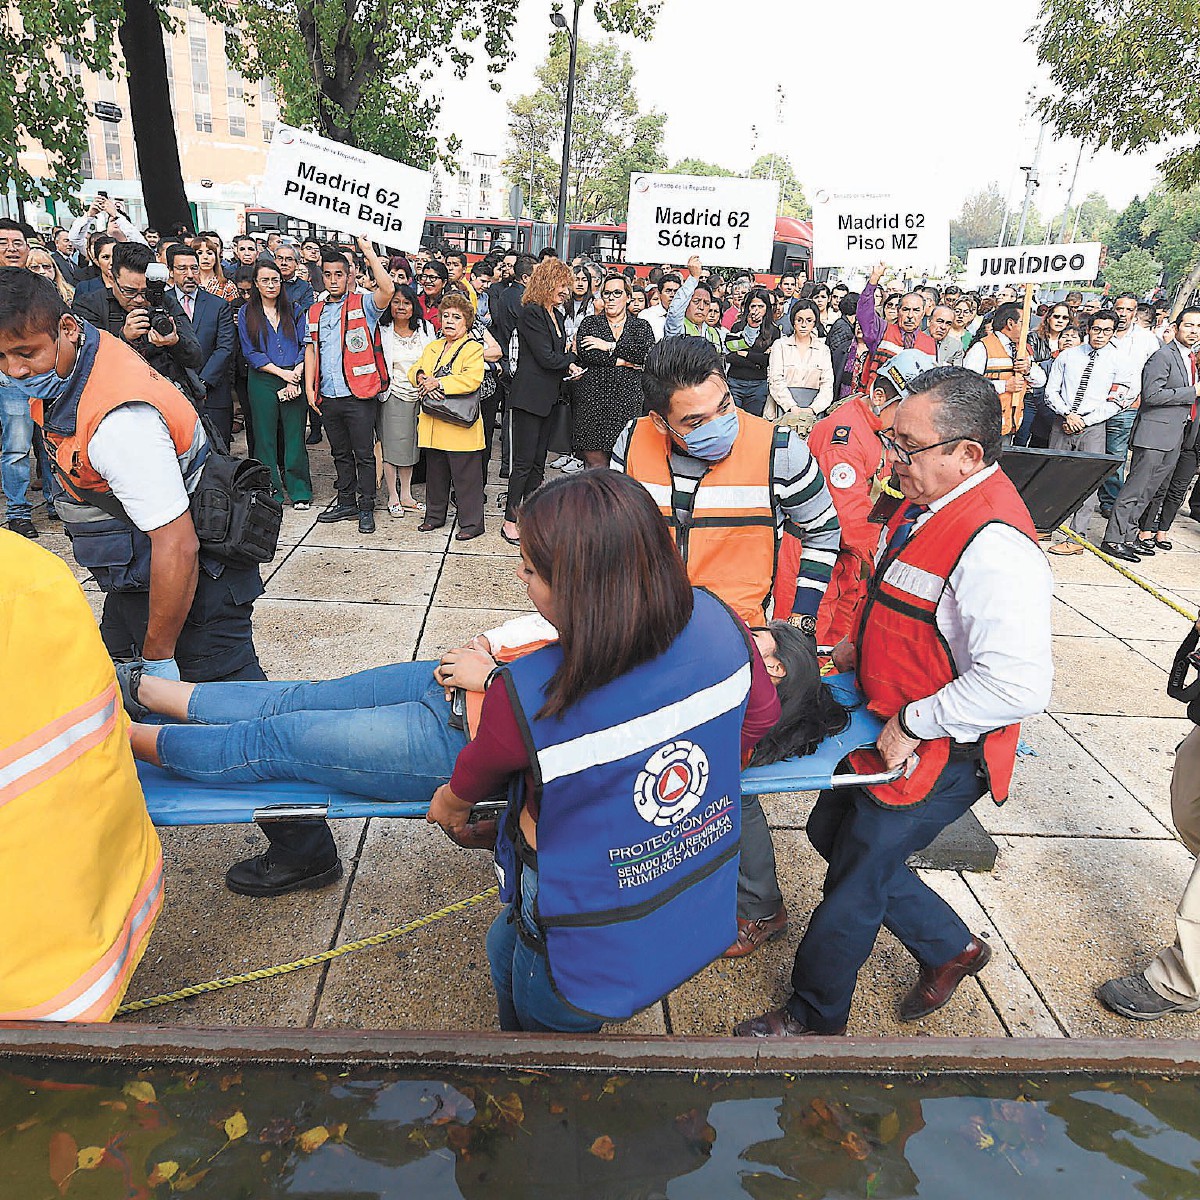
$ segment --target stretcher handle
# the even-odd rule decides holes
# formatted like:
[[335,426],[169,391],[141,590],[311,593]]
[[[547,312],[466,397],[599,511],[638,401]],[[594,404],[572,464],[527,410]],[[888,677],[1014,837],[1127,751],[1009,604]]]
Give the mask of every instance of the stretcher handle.
[[[252,820],[259,822],[306,819],[322,819],[328,817],[328,805],[321,803],[304,804],[276,805],[255,809]],[[507,799],[498,799],[478,803],[473,806],[473,812],[488,812],[501,811],[507,807]]]
[[892,770],[874,773],[862,774],[851,773],[831,776],[829,784],[830,789],[879,786],[893,783],[905,775],[907,764],[903,763]]

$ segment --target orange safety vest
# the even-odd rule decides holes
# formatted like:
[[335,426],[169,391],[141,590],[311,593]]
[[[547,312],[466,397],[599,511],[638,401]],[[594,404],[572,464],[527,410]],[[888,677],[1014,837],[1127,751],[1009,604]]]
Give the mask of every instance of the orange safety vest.
[[112,665],[83,592],[62,559],[16,535],[0,531],[0,628],[5,634],[0,670],[0,844],[6,863],[0,879],[0,1020],[106,1021],[112,1017],[145,950],[162,904],[162,857],[159,839],[148,816],[128,741],[128,724]]
[[[905,349],[903,332],[896,323],[889,323],[878,346],[868,357],[862,373],[863,391],[869,395],[872,388],[875,376],[882,365],[891,357]],[[937,358],[937,345],[928,333],[917,331],[912,348]]]
[[[857,675],[869,709],[885,721],[895,716],[907,703],[929,697],[961,674],[937,626],[935,616],[937,605],[959,560],[975,536],[990,523],[1006,524],[1036,541],[1036,533],[1027,508],[1008,477],[998,468],[991,476],[927,518],[898,553],[884,555],[876,565],[859,626]],[[910,807],[928,796],[951,757],[950,737],[921,742],[917,749],[919,761],[911,775],[894,783],[867,789],[885,807]],[[1007,799],[1021,726],[1017,722],[987,733],[982,740],[982,759],[992,797],[998,805]],[[880,756],[874,748],[854,750],[848,758],[857,773],[876,773],[884,770]],[[885,528],[889,540],[910,506],[902,504]]]
[[[356,291],[347,295],[342,305],[341,322],[342,363],[345,380],[353,395],[363,399],[374,399],[389,388],[390,380],[387,365],[378,336],[378,331],[372,331],[365,315],[362,295]],[[316,349],[314,379],[314,393],[320,403],[320,370],[319,321],[326,301],[317,301],[310,308],[308,314],[309,339]]]
[[669,526],[693,586],[708,588],[751,626],[762,625],[775,570],[776,520],[772,492],[772,468],[776,431],[773,423],[738,409],[739,432],[728,457],[709,466],[694,492],[690,518],[680,522],[676,515],[670,461],[672,442],[645,416],[636,422],[629,441],[625,471],[647,489]]
[[1005,391],[998,396],[1002,412],[1002,436],[1010,435],[1020,428],[1023,416],[1024,398],[1028,385],[1026,378],[1016,371],[1012,357],[997,334],[989,333],[982,340],[987,356],[984,377],[992,381],[1005,381]]
[[86,492],[106,494],[111,490],[107,481],[93,468],[87,451],[99,424],[115,409],[132,402],[149,403],[158,410],[166,425],[186,480],[191,467],[202,465],[206,440],[197,410],[180,390],[146,363],[134,350],[101,329],[93,362],[79,364],[87,370],[80,387],[56,401],[47,415],[42,399],[29,401],[35,423],[42,428],[45,444],[58,469],[56,475],[69,495],[80,503],[88,503]]

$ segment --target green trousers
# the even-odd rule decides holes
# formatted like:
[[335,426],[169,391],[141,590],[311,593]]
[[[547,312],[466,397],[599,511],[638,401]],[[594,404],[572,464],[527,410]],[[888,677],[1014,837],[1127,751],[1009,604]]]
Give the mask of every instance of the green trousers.
[[[298,398],[281,403],[277,396],[284,383],[276,376],[251,368],[248,373],[248,397],[255,437],[255,455],[270,469],[274,493],[281,500],[285,489],[292,502],[312,502],[312,486],[305,437],[307,421],[307,405],[302,392]],[[280,433],[282,433],[282,455],[280,451]],[[282,458],[282,484],[280,471]]]

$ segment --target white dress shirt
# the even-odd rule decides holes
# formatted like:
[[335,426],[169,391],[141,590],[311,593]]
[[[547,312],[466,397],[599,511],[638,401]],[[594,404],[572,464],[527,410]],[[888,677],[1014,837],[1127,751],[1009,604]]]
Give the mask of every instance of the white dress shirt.
[[[109,221],[108,215],[102,213],[90,218],[86,213],[75,219],[68,233],[69,240],[79,251],[82,257],[86,259],[88,239],[91,232],[106,232]],[[114,223],[126,240],[146,244],[145,239],[141,233],[126,216],[117,216]]]
[[1087,342],[1060,353],[1052,368],[1045,394],[1045,403],[1056,413],[1065,416],[1074,410],[1088,426],[1101,423],[1126,407],[1129,387],[1121,377],[1123,364],[1111,342],[1098,352],[1082,399],[1077,408],[1075,404],[1078,389],[1092,350]]
[[654,332],[655,340],[660,342],[664,336],[668,310],[663,308],[661,304],[657,303],[644,309],[638,316],[649,324]]
[[1134,399],[1140,396],[1142,371],[1146,362],[1161,346],[1161,342],[1153,332],[1135,324],[1122,335],[1118,333],[1112,338],[1110,345],[1115,351],[1118,361],[1118,381],[1127,385],[1130,397]]
[[[962,361],[962,366],[981,375],[985,373],[988,357],[987,347],[981,339],[967,351]],[[1044,371],[1038,363],[1031,361],[1030,370],[1027,378],[1029,387],[1035,389],[1044,387],[1047,381]],[[1016,359],[1015,345],[1008,337],[1001,333],[996,335],[1011,357]],[[994,385],[998,394],[1003,394],[1006,389],[1007,380],[993,380]]]
[[[989,732],[1043,711],[1050,698],[1053,673],[1051,646],[1052,577],[1046,558],[1035,542],[1010,526],[994,523],[983,528],[966,547],[934,609],[936,625],[947,644],[959,676],[928,697],[911,702],[904,707],[904,724],[921,739],[950,737],[960,742],[972,742]],[[932,515],[993,475],[1000,468],[995,463],[972,476],[936,502],[914,524],[914,536]],[[887,547],[886,529],[881,534],[876,564]]]

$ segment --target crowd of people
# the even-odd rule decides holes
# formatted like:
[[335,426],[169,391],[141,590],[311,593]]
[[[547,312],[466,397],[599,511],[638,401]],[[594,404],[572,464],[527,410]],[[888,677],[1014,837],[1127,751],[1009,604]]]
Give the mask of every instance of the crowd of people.
[[[348,246],[240,236],[229,260],[215,232],[138,230],[104,197],[40,246],[17,223],[0,221],[0,367],[8,530],[34,539],[29,468],[39,462],[48,506],[106,596],[100,635],[117,668],[135,755],[198,782],[305,779],[383,799],[430,800],[430,819],[467,844],[473,806],[520,780],[494,838],[506,906],[487,943],[503,1028],[588,1030],[632,1014],[717,957],[750,956],[789,926],[766,819],[755,796],[732,802],[739,766],[805,751],[847,719],[818,678],[818,651],[857,679],[884,732],[849,761],[871,784],[822,793],[807,829],[828,867],[823,895],[798,946],[788,1002],[737,1027],[740,1036],[787,1037],[843,1032],[860,968],[885,924],[919,965],[899,1015],[915,1021],[940,1008],[991,953],[906,862],[983,795],[1006,799],[1022,720],[1043,709],[1050,691],[1050,572],[1027,508],[998,462],[1011,445],[1103,453],[1133,464],[1073,518],[1084,535],[1094,502],[1112,511],[1102,548],[1131,560],[1171,547],[1166,534],[1196,471],[1198,308],[1168,319],[1133,296],[1043,303],[1010,287],[986,297],[951,287],[890,288],[882,263],[862,286],[721,276],[700,261],[638,273],[499,249],[473,265],[456,249],[381,256],[365,237]],[[508,490],[501,537],[520,548],[519,574],[538,616],[481,634],[441,658],[314,684],[267,683],[253,644],[253,604],[263,590],[258,568],[216,546],[194,507],[207,464],[243,431],[280,501],[312,505],[309,446],[328,437],[337,493],[315,518],[373,533],[381,474],[387,515],[438,530],[456,505],[459,541],[481,536],[493,443]],[[226,885],[256,898],[331,885],[343,870],[325,821],[265,822],[268,850],[230,866]],[[85,945],[64,960],[57,1000],[96,968]],[[125,881],[141,897],[162,876],[137,829],[143,871]],[[85,762],[128,752],[112,737],[85,746]],[[685,912],[695,938],[666,938]],[[672,942],[652,963],[636,949]]]

